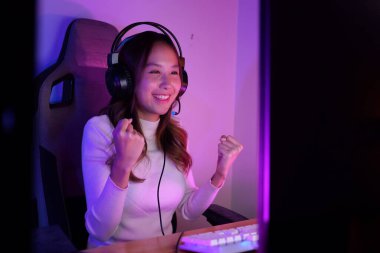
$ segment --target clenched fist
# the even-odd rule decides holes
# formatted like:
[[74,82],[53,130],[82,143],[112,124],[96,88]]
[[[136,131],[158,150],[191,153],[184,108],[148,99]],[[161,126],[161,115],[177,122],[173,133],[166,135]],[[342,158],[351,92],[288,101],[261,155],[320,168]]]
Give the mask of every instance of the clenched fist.
[[231,167],[233,163],[240,153],[242,151],[243,147],[233,136],[227,135],[228,136],[222,135],[220,139],[220,143],[218,145],[218,154],[217,167],[214,175],[212,178],[212,182],[215,186],[220,187],[223,183],[228,174]]
[[115,147],[116,152],[114,161],[111,170],[111,178],[115,184],[122,188],[126,188],[128,184],[129,176],[131,172],[138,160],[143,150],[145,144],[144,137],[140,133],[133,129],[132,119],[121,119],[118,123],[113,131],[113,139]]

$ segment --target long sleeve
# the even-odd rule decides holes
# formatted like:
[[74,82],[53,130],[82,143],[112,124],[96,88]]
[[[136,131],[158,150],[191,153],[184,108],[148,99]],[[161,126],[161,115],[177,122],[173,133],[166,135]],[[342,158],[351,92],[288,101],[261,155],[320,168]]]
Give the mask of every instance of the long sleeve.
[[82,167],[87,205],[87,211],[85,215],[85,221],[86,227],[89,233],[99,240],[104,241],[110,238],[116,230],[120,222],[122,216],[127,189],[121,189],[116,186],[109,177],[110,173],[110,169],[106,162],[113,152],[110,133],[112,133],[110,122],[106,120],[98,120],[101,118],[93,118],[86,123],[84,130],[82,144]]
[[186,185],[187,185],[185,194],[183,199],[180,204],[180,209],[182,214],[185,219],[192,220],[199,218],[202,214],[213,202],[217,194],[221,188],[216,187],[212,185],[210,180],[204,184],[200,187],[197,187],[194,181],[192,170],[190,170],[188,175],[186,179]]

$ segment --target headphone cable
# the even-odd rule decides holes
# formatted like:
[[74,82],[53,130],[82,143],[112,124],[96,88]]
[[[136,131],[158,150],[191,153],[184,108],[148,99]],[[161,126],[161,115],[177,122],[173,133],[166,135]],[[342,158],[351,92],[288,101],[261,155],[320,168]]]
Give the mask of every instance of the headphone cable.
[[166,156],[165,148],[164,151],[164,160],[162,169],[161,174],[159,180],[157,191],[157,196],[158,206],[159,214],[160,224],[162,235],[166,235],[165,234],[163,230],[161,214],[160,204],[159,195],[159,191],[160,185],[164,170],[165,166]]
[[182,231],[179,236],[176,243],[175,252],[178,253],[179,251],[179,246],[184,233],[184,231]]

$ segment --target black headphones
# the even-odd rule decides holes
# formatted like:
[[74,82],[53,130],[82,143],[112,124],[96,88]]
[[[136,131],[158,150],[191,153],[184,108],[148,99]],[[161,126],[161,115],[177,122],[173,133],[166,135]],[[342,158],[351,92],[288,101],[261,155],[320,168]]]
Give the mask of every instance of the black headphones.
[[137,22],[129,25],[120,31],[120,32],[116,37],[112,45],[111,51],[108,55],[107,63],[109,68],[106,71],[106,82],[107,88],[112,97],[123,97],[128,91],[129,87],[133,86],[133,81],[131,73],[126,67],[119,63],[119,50],[125,42],[135,35],[125,38],[120,44],[121,39],[128,31],[137,26],[142,25],[149,25],[156,28],[169,38],[169,40],[173,42],[172,38],[173,38],[177,47],[179,58],[179,62],[181,70],[181,88],[178,95],[179,97],[183,95],[187,89],[188,83],[188,77],[186,72],[184,68],[185,63],[185,59],[182,55],[182,51],[177,39],[171,31],[162,25],[152,22]]

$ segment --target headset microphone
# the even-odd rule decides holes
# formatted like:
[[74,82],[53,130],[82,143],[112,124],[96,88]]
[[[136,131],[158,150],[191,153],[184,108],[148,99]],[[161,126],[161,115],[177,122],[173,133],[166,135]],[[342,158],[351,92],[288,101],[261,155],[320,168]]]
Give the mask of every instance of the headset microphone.
[[176,100],[178,104],[178,111],[173,111],[172,110],[171,115],[175,116],[179,114],[181,110],[181,104],[179,98],[176,99]]

